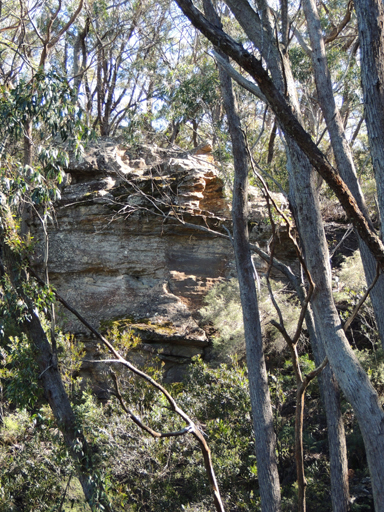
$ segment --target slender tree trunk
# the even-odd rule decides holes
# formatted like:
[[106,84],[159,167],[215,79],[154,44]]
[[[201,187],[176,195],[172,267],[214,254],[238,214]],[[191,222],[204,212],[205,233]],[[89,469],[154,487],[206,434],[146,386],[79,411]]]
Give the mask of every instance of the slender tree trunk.
[[365,115],[373,167],[377,186],[377,193],[380,212],[382,235],[384,228],[384,3],[380,0],[355,0],[354,3],[358,21],[360,48],[360,64],[364,97]]
[[[86,39],[89,32],[90,23],[90,19],[87,17],[83,30],[79,32],[76,38],[75,43],[73,47],[73,68],[74,86],[73,86],[76,96],[76,100],[78,98],[83,77],[87,64]],[[80,54],[83,61],[80,64]]]
[[[331,490],[332,508],[333,512],[347,512],[349,509],[349,493],[348,466],[345,431],[340,402],[340,388],[329,363],[318,376],[319,386],[321,399],[325,410],[327,422],[327,431],[331,477]],[[305,316],[305,320],[313,353],[316,366],[319,367],[326,357],[325,347],[317,333],[311,305],[309,304]],[[303,290],[297,281],[289,273],[285,274],[290,281],[297,293],[301,304],[305,298]],[[294,197],[291,196],[291,203],[295,212]]]
[[332,368],[342,390],[354,409],[364,440],[371,477],[375,507],[378,512],[384,510],[384,413],[380,405],[377,394],[370,383],[366,374],[357,360],[346,338],[333,300],[332,291],[331,275],[328,250],[323,228],[313,177],[313,172],[307,172],[310,168],[309,162],[306,170],[303,164],[303,156],[293,141],[288,140],[293,160],[291,170],[291,189],[296,206],[297,222],[304,248],[307,266],[315,285],[315,290],[312,300],[312,304],[317,332],[325,344],[325,350]]
[[39,319],[33,311],[29,321],[24,323],[24,329],[37,353],[37,358],[42,384],[46,397],[54,415],[58,426],[63,435],[65,443],[76,466],[78,478],[82,487],[85,498],[92,510],[99,510],[98,504],[103,505],[105,511],[112,511],[107,498],[103,496],[103,485],[94,469],[94,455],[91,447],[87,442],[79,429],[78,422],[75,417],[63,385],[56,361]]
[[[332,508],[333,512],[347,512],[349,509],[349,492],[348,467],[346,441],[344,423],[340,403],[340,388],[329,364],[327,365],[318,377],[320,393],[321,399],[325,410],[327,422],[327,430],[331,478],[331,490]],[[316,366],[320,365],[326,356],[324,345],[318,338],[315,327],[312,310],[309,308],[305,318],[315,362]]]
[[10,279],[13,287],[27,307],[27,316],[22,325],[24,331],[27,335],[34,350],[40,374],[39,378],[47,400],[51,408],[70,454],[75,463],[78,477],[83,489],[84,495],[92,510],[98,510],[97,504],[100,503],[106,511],[112,512],[108,500],[103,493],[103,486],[94,469],[94,457],[91,446],[86,441],[73,412],[67,395],[63,385],[56,358],[52,351],[51,346],[42,327],[34,306],[23,292],[24,281],[22,265],[8,245],[4,243],[4,235],[0,232],[0,240],[1,254],[6,274]]
[[[335,193],[347,215],[377,260],[381,268],[384,268],[384,245],[377,235],[371,229],[348,188],[335,170],[313,140],[308,132],[303,127],[283,93],[278,90],[273,80],[263,66],[263,62],[237,42],[222,30],[210,24],[198,9],[193,5],[192,0],[175,0],[192,22],[212,43],[220,47],[226,54],[234,59],[256,82],[278,119],[281,127],[287,136],[294,140],[316,170],[324,179]],[[288,65],[284,76],[287,77]],[[286,80],[288,87],[291,80]]]
[[[332,507],[334,512],[345,512],[349,506],[349,491],[347,453],[344,426],[340,404],[339,387],[328,365],[319,377],[321,395],[327,419],[329,451],[331,472]],[[271,31],[265,28],[266,21],[263,29],[259,18],[248,2],[235,0],[226,0],[226,2],[247,34],[257,47],[264,48],[264,56],[270,68],[274,83],[279,86],[282,92],[286,90],[293,104],[295,111],[300,114],[299,107],[289,62],[288,55],[283,62],[285,70],[284,77],[282,72],[281,63],[274,61],[280,57],[274,43],[268,37]],[[309,331],[311,344],[314,354],[316,365],[320,365],[326,355],[323,341],[320,334],[316,332],[312,312],[308,310],[306,316],[306,323]],[[296,160],[297,165],[302,166],[303,172],[313,173],[304,154]],[[266,41],[271,42],[267,48]]]
[[[247,186],[248,172],[245,154],[235,149],[237,143],[230,128],[235,164],[235,177],[233,191],[232,215],[233,225],[234,247],[243,315],[250,391],[255,435],[258,473],[263,512],[280,510],[280,488],[275,450],[275,437],[273,425],[273,417],[269,393],[268,382],[263,350],[263,346],[258,307],[251,256],[249,245],[246,213],[247,209]],[[239,170],[241,164],[243,168]]]
[[192,119],[192,123],[193,133],[192,137],[193,147],[197,148],[198,144],[197,132],[198,128],[198,123],[197,119]]
[[[351,152],[345,134],[342,118],[336,106],[333,93],[331,80],[326,57],[325,46],[316,5],[313,0],[303,0],[303,6],[306,18],[312,49],[312,60],[318,97],[330,136],[337,167],[342,178],[349,188],[366,219],[370,223],[369,213],[357,178]],[[381,276],[370,294],[381,341],[384,348],[384,303],[382,299],[384,295],[384,276]],[[361,256],[368,285],[372,282],[376,274],[376,261],[363,241],[358,236]]]
[[[231,80],[227,73],[220,68],[219,73],[224,105],[226,111],[232,143],[235,172],[232,209],[233,229],[233,241],[240,291],[244,325],[250,391],[256,446],[259,486],[263,512],[276,512],[280,510],[281,495],[276,455],[276,443],[273,422],[273,416],[268,384],[268,380],[263,350],[263,346],[253,267],[249,243],[247,221],[248,187],[248,167],[246,145],[235,106]],[[204,8],[210,21],[216,25],[221,26],[220,21],[210,1],[204,0]]]
[[[326,413],[328,432],[329,454],[331,474],[331,486],[332,508],[333,512],[344,512],[349,509],[349,494],[348,467],[345,435],[343,418],[340,403],[340,388],[331,369],[329,363],[318,376],[321,399]],[[319,367],[324,360],[326,356],[324,345],[318,337],[315,326],[311,305],[309,304],[306,311],[305,320],[315,361],[316,367]],[[297,294],[302,305],[305,299],[304,291],[298,278],[292,273],[291,269],[274,258],[273,263],[274,267],[285,275],[288,280]],[[258,250],[257,253],[268,263],[270,263],[270,256]],[[294,201],[294,197],[291,197],[291,203],[295,211]]]

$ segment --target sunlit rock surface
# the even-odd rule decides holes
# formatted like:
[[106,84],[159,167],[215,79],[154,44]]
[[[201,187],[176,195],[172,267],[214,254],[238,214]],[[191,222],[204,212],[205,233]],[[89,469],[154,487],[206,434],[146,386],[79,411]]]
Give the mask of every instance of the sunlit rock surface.
[[[49,226],[49,250],[48,267],[51,282],[62,296],[95,327],[105,332],[115,325],[132,330],[143,340],[129,356],[139,365],[155,354],[163,361],[167,380],[174,380],[180,377],[183,367],[195,355],[203,355],[210,342],[200,325],[198,311],[209,288],[219,281],[235,275],[234,255],[229,241],[207,232],[206,228],[226,233],[224,226],[231,230],[230,198],[225,195],[223,183],[208,146],[190,152],[152,147],[128,148],[111,139],[102,139],[92,145],[81,160],[71,162],[61,200],[56,205],[54,226]],[[252,239],[265,247],[272,236],[264,198],[254,187],[251,194],[249,221]],[[64,331],[73,333],[84,343],[90,356],[98,358],[97,346],[87,330],[70,312],[60,309],[59,322]],[[42,229],[37,220],[33,228],[35,237],[39,241],[34,263],[41,274],[45,243]],[[95,373],[89,362],[81,371]],[[281,229],[282,245],[286,245],[286,230]],[[286,207],[283,196],[275,194],[281,206]],[[265,266],[261,261],[256,263],[262,271]]]

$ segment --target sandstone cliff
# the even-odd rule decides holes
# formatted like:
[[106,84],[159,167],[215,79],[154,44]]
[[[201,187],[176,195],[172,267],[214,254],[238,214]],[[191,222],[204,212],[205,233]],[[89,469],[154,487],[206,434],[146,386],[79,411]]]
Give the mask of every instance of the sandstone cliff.
[[[49,227],[49,252],[48,265],[50,280],[62,296],[96,327],[105,331],[116,323],[120,328],[131,329],[141,337],[142,342],[132,355],[136,363],[142,363],[148,355],[155,353],[163,360],[167,379],[178,379],[183,366],[193,355],[202,354],[210,342],[206,334],[199,325],[197,312],[209,288],[218,281],[235,275],[234,258],[230,242],[203,230],[208,228],[224,232],[223,225],[230,229],[230,199],[225,194],[223,182],[207,146],[191,152],[153,147],[126,148],[112,139],[105,138],[92,145],[81,160],[71,162],[61,199],[56,206],[55,225]],[[270,235],[264,199],[256,189],[252,189],[249,220],[253,238],[266,245]],[[60,311],[59,321],[62,328],[75,334],[85,345],[90,355],[97,358],[98,348],[82,324],[68,312]],[[43,231],[37,220],[33,227],[38,244],[34,265],[41,271],[45,247]],[[285,231],[281,230],[281,246],[285,245]],[[255,261],[262,271],[265,264]],[[92,371],[92,364],[82,370]]]

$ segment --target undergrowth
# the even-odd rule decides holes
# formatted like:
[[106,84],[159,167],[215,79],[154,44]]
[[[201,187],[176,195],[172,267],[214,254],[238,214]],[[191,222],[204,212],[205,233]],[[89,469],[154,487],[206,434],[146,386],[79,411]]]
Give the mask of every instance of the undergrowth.
[[[179,511],[208,512],[213,510],[212,498],[199,447],[192,436],[153,439],[131,422],[113,396],[101,403],[78,377],[82,354],[72,338],[58,334],[59,356],[63,379],[79,424],[93,447],[94,462],[115,511],[142,512]],[[196,422],[204,433],[211,450],[214,465],[226,509],[231,512],[260,511],[257,463],[246,367],[241,362],[243,342],[242,320],[237,283],[233,280],[215,287],[209,294],[202,316],[217,329],[216,351],[228,361],[212,368],[197,358],[187,370],[183,382],[165,385],[179,404]],[[23,336],[10,336],[1,346],[1,377],[3,388],[3,422],[0,428],[0,512],[45,511],[88,511],[76,473],[51,412],[38,392],[38,373],[33,364],[33,357]],[[285,355],[279,359],[271,358],[269,380],[277,442],[277,453],[283,500],[282,511],[287,512],[295,511],[297,494],[294,455],[295,386],[291,362]],[[330,511],[330,473],[325,416],[321,405],[318,385],[316,381],[307,388],[304,421],[305,470],[307,481],[307,510]],[[164,398],[146,383],[127,373],[116,370],[122,393],[127,406],[146,424],[157,431],[166,432],[178,430],[185,426],[178,417],[172,415]],[[370,510],[369,480],[362,437],[350,406],[344,400],[343,407],[347,441],[353,511]],[[380,396],[384,396],[384,353],[375,336],[375,327],[371,317],[371,305],[366,303],[352,327],[356,334],[365,324],[369,325],[364,335],[370,341],[355,351]],[[359,259],[355,256],[342,266],[339,275],[340,289],[334,293],[339,304],[344,304],[341,314],[347,316],[363,291]],[[272,313],[271,302],[263,282],[259,298],[263,330],[268,352],[281,350],[279,336],[268,323]],[[282,283],[276,283],[274,290],[285,318],[288,331],[296,327],[298,308],[289,291]],[[108,334],[125,352],[139,341],[127,331],[122,333],[112,331]],[[302,347],[300,362],[303,372],[307,373],[315,367],[308,347]],[[161,380],[161,369],[148,368],[149,373]],[[113,390],[113,384],[105,375],[106,386]]]

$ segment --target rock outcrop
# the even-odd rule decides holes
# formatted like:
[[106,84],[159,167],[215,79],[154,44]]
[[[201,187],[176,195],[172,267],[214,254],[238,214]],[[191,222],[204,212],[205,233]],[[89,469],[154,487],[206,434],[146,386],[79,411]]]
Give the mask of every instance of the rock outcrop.
[[[209,343],[206,333],[199,325],[197,312],[209,288],[219,281],[235,275],[234,257],[229,241],[209,233],[209,229],[224,232],[223,226],[230,228],[230,202],[208,147],[189,152],[151,147],[127,148],[112,139],[103,139],[92,145],[81,160],[71,162],[61,200],[56,205],[55,225],[49,227],[49,252],[48,265],[50,280],[62,296],[97,328],[105,331],[115,325],[138,333],[142,341],[131,355],[137,363],[142,363],[149,354],[155,354],[165,362],[166,379],[173,380],[179,378],[183,367],[194,355],[203,354]],[[266,244],[271,234],[264,199],[254,188],[249,220],[253,238]],[[98,356],[97,345],[81,323],[67,311],[62,310],[59,317],[61,327],[82,341],[93,358]],[[40,271],[44,260],[45,243],[42,229],[37,220],[32,230],[39,241],[34,264]],[[92,371],[90,365],[82,371]],[[282,244],[285,235],[281,229]]]

